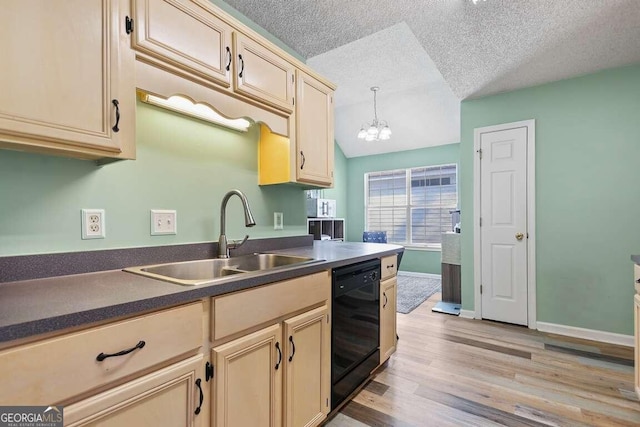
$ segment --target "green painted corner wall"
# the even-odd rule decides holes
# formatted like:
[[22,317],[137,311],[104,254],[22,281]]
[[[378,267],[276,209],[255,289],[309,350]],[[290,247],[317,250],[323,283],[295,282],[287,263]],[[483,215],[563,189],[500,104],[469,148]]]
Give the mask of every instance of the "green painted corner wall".
[[347,213],[347,185],[346,187],[348,165],[346,157],[338,144],[334,142],[334,188],[324,190],[324,197],[330,199],[336,199],[336,217],[346,219]]
[[474,128],[529,119],[536,120],[536,243],[537,321],[630,335],[633,331],[633,270],[629,255],[640,253],[640,198],[637,188],[640,178],[640,64],[511,92],[463,102],[461,108],[461,174],[462,246],[462,290],[463,310],[474,310],[473,275],[473,134]]
[[265,38],[296,58],[303,62],[307,60],[301,55],[279,39],[251,20],[242,13],[224,1],[222,0],[208,0],[213,4],[217,6],[225,12],[232,16],[236,19],[249,27]]
[[[300,187],[283,185],[261,187],[257,185],[257,146],[259,133],[254,125],[248,133],[230,131],[138,102],[136,119],[137,160],[123,161],[99,167],[93,162],[4,150],[0,150],[0,256],[175,244],[217,240],[219,232],[220,203],[228,189],[237,188],[246,193],[258,225],[250,229],[244,228],[241,203],[233,197],[227,207],[227,233],[230,238],[240,238],[247,234],[254,238],[307,234],[304,210],[304,192]],[[106,239],[80,240],[80,211],[83,207],[106,209]],[[150,209],[176,209],[178,235],[150,236]],[[275,211],[284,213],[284,230],[273,230],[273,215]]]
[[[460,144],[456,143],[440,146],[376,155],[351,158],[347,159],[347,170],[346,189],[348,197],[347,206],[347,237],[349,241],[362,241],[362,234],[364,230],[364,174],[368,172],[452,163],[459,164]],[[441,270],[441,251],[412,250],[407,248],[402,260],[401,270],[406,271],[440,274]]]

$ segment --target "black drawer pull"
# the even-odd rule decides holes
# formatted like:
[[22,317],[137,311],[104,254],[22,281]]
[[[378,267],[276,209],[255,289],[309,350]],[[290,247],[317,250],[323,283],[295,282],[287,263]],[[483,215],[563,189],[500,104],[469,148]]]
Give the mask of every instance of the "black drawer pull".
[[201,379],[200,378],[196,379],[195,384],[198,387],[199,391],[199,403],[198,407],[197,407],[194,412],[196,416],[197,415],[201,412],[201,408],[203,403],[204,398],[203,391],[201,385]]
[[640,278],[636,280],[636,283],[639,283],[640,285]]
[[280,365],[282,361],[282,352],[280,348],[279,342],[276,342],[275,347],[278,351],[278,357],[279,355],[278,361],[275,366],[275,370],[278,370]]
[[117,99],[113,99],[112,102],[112,103],[115,107],[116,111],[115,112],[116,116],[116,120],[115,124],[112,128],[113,131],[115,132],[119,132],[119,127],[118,127],[120,119],[119,102]]
[[100,362],[110,357],[122,356],[130,353],[138,349],[142,349],[145,345],[145,341],[140,340],[134,347],[130,349],[121,351],[113,354],[109,354],[101,353],[96,357],[96,360]]
[[293,362],[292,361],[295,354],[295,344],[291,335],[289,338],[292,348],[292,353],[289,358],[289,362]]
[[385,292],[383,292],[384,299],[383,308],[385,308],[388,302],[388,299]]
[[388,264],[386,268],[388,269],[391,268],[394,268],[394,264],[390,264],[389,266]]

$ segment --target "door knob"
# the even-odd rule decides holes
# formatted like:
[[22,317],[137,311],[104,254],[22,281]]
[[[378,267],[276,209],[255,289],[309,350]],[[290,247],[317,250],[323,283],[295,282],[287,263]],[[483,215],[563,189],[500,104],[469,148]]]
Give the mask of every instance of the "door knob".
[[515,236],[518,241],[521,241],[522,240],[524,236],[523,233],[516,233],[516,235]]

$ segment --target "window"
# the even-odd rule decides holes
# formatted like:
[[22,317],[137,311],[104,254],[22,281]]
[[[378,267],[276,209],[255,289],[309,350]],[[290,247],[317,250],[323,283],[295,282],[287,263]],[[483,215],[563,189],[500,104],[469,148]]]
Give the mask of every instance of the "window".
[[365,229],[371,231],[387,231],[387,242],[411,246],[441,248],[441,233],[451,230],[451,217],[450,210],[456,209],[458,204],[457,189],[457,165],[451,164],[369,173],[365,174]]

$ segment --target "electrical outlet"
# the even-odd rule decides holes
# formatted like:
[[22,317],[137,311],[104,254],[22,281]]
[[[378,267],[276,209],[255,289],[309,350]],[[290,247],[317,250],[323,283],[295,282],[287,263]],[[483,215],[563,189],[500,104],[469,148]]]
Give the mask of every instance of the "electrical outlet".
[[274,230],[279,230],[283,229],[283,213],[281,212],[274,212]]
[[176,210],[161,210],[151,209],[151,235],[173,235],[177,234],[177,214]]
[[105,238],[105,210],[101,209],[82,209],[81,221],[82,239],[101,239]]

